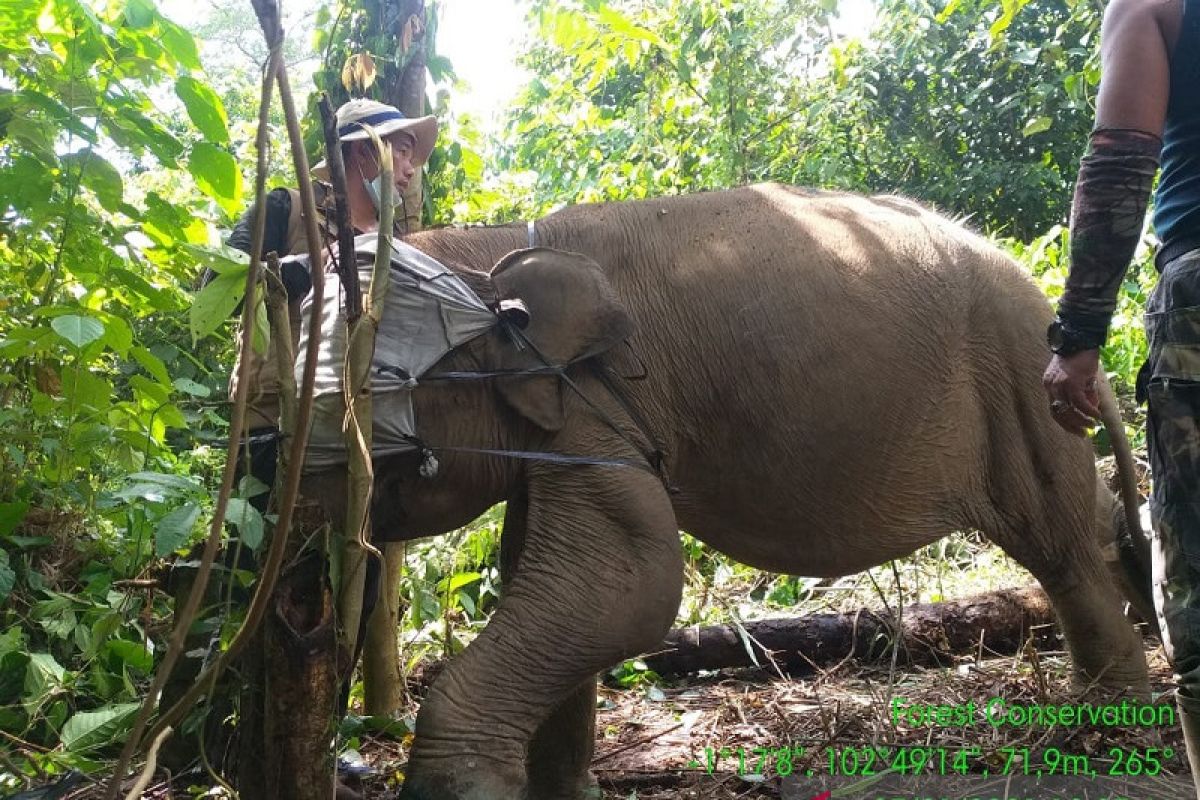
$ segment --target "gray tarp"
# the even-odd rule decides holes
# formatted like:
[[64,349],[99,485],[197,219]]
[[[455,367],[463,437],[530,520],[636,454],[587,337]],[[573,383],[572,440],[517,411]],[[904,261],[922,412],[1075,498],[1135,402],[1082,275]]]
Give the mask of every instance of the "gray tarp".
[[[414,449],[405,436],[416,434],[410,393],[420,378],[451,349],[491,329],[499,320],[461,279],[435,260],[407,244],[393,238],[389,289],[377,336],[371,376],[373,399],[373,452],[375,456],[394,454]],[[305,463],[306,470],[313,471],[347,463],[343,428],[345,413],[342,378],[348,334],[344,314],[344,294],[338,275],[327,273],[311,433]],[[363,296],[368,294],[371,270],[377,248],[377,235],[364,233],[355,239]],[[304,300],[302,333],[296,361],[296,381],[300,384],[307,344],[311,298]]]

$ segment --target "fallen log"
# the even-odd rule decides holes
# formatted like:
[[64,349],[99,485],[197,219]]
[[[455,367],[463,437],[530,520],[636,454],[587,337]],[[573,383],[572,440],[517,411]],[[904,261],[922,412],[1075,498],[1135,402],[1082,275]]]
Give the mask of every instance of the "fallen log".
[[[862,610],[852,613],[831,613],[748,622],[738,625],[695,626],[671,631],[659,651],[642,659],[650,669],[662,675],[737,667],[770,666],[772,659],[779,668],[794,673],[811,672],[849,658],[861,663],[890,663],[897,621],[888,613]],[[982,650],[995,654],[1015,654],[1032,638],[1034,646],[1044,650],[1062,647],[1049,600],[1038,586],[986,593],[959,600],[909,606],[901,611],[898,663],[907,665],[946,666],[955,658]]]

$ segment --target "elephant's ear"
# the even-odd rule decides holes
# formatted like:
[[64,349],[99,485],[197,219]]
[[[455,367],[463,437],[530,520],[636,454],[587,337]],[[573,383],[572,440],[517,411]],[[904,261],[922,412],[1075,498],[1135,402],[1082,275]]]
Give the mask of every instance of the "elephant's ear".
[[[540,247],[513,251],[498,262],[491,271],[498,301],[521,300],[528,313],[528,322],[522,333],[551,365],[560,365],[605,352],[630,336],[634,323],[598,264],[584,255]],[[558,430],[563,424],[562,386],[557,376],[511,378],[498,381],[498,388],[505,400],[518,412],[546,430]],[[528,368],[542,365],[537,354],[510,344],[502,348],[501,368]]]

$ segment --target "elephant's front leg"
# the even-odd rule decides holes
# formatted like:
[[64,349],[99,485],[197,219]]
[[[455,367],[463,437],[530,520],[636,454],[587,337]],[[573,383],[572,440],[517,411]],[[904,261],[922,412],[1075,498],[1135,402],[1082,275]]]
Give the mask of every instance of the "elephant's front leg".
[[[530,800],[559,800],[563,798],[599,798],[599,792],[589,770],[594,750],[596,693],[596,679],[591,675],[540,723],[531,741],[527,757],[528,793]],[[503,527],[500,556],[501,588],[510,585],[516,574],[526,537],[528,496],[523,492],[507,501]]]
[[[586,725],[583,685],[603,669],[660,644],[677,612],[682,582],[682,566],[675,519],[662,485],[650,474],[628,469],[540,466],[530,470],[524,544],[517,569],[485,631],[439,676],[422,706],[402,797],[408,800],[542,800],[542,791],[576,775],[567,791],[585,792],[586,783],[576,780],[586,767],[587,755],[577,748],[570,769],[555,771],[547,760],[564,750],[551,746],[547,737],[577,720]],[[556,795],[554,800],[575,800],[582,795]]]

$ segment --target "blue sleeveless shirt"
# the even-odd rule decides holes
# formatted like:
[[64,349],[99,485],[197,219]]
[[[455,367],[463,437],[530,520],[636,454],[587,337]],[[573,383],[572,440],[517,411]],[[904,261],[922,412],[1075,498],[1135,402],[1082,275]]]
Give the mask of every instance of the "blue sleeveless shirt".
[[1200,0],[1184,0],[1185,9],[1179,36],[1171,58],[1169,103],[1163,141],[1161,164],[1162,170],[1155,200],[1154,222],[1156,231],[1163,244],[1159,260],[1160,264],[1191,249],[1200,248]]

